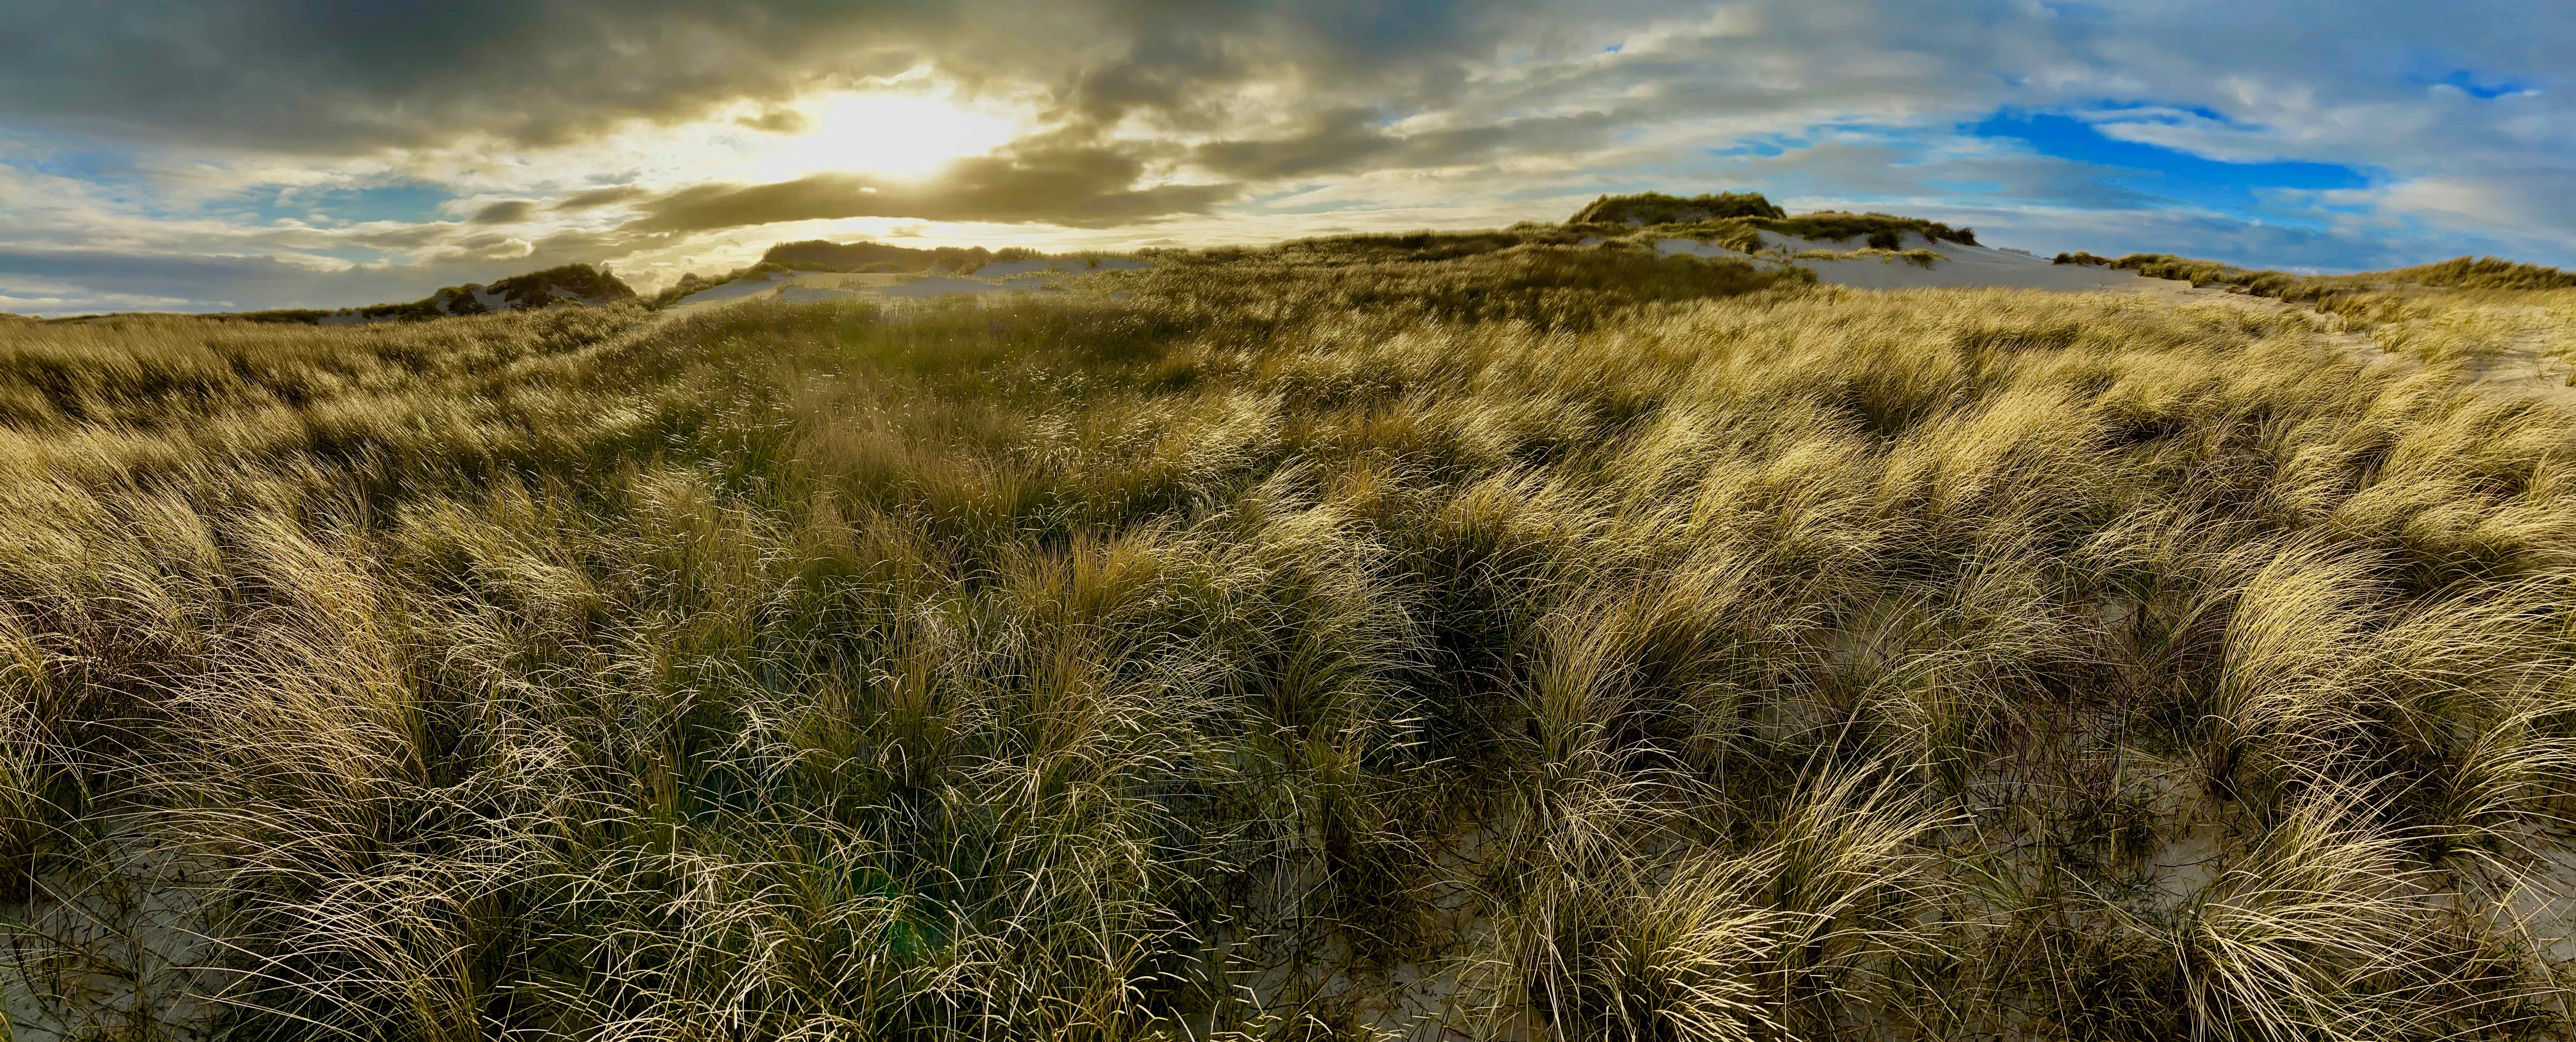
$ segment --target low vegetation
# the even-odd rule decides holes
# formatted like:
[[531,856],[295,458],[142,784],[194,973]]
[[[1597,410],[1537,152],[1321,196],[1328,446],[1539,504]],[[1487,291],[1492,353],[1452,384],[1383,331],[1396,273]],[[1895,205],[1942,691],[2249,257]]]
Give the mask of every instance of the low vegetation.
[[2253,295],[2326,306],[2359,296],[2413,288],[2468,290],[2541,291],[2576,288],[2576,275],[2551,268],[2493,258],[2462,257],[2437,263],[2390,270],[2338,275],[2303,275],[2271,270],[2247,269],[2221,263],[2162,254],[2134,254],[2111,260],[2079,252],[2058,254],[2057,264],[2085,264],[2132,271],[2148,277],[2187,281],[2197,287],[2218,286]]
[[2250,270],[2219,263],[2161,254],[2131,254],[2108,263],[2112,268],[2137,272],[2141,276],[2190,282],[2194,287],[2219,286],[2254,295],[2298,302],[2315,302],[2338,292],[2370,287],[2370,283],[2347,281],[2357,277],[2308,276],[2269,270]]
[[1735,219],[1780,219],[1789,215],[1759,193],[1716,193],[1687,198],[1652,192],[1618,196],[1603,195],[1576,212],[1569,220],[1571,224],[1642,225],[1678,224]]
[[2385,272],[2388,281],[2443,288],[2528,291],[2576,288],[2576,273],[2492,257],[2473,258],[2465,256],[2437,263]]
[[2011,291],[1842,292],[1794,269],[1559,242],[1529,227],[1481,236],[1363,237],[1174,256],[1052,296],[748,305],[668,318],[632,304],[332,330],[162,318],[0,328],[0,989],[18,1037],[438,1039],[2391,1039],[2539,1037],[2567,1027],[2561,863],[2576,767],[2576,414],[2460,385],[2452,368],[2363,362],[2327,335],[2346,318]]
[[595,306],[636,299],[636,295],[630,287],[607,271],[576,263],[501,279],[487,285],[472,284],[442,289],[421,301],[398,305],[381,305],[356,309],[359,316],[369,320],[393,319],[406,321],[562,306],[569,303],[581,306]]
[[1902,235],[1911,234],[1931,240],[1977,245],[1973,231],[1926,220],[1875,213],[1816,212],[1783,219],[1756,222],[1763,230],[1815,240],[1842,241],[1856,238],[1865,239],[1869,247],[1892,250],[1902,249]]
[[1974,231],[1927,220],[1874,213],[1823,211],[1792,216],[1757,193],[1731,193],[1685,198],[1649,193],[1643,195],[1602,197],[1577,212],[1562,226],[1531,225],[1526,228],[1580,236],[1624,238],[1645,242],[1663,238],[1686,238],[1752,253],[1762,245],[1759,233],[1835,242],[1861,239],[1867,249],[1903,251],[1907,234],[1931,241],[1976,245]]
[[696,293],[739,280],[767,278],[808,271],[894,274],[937,272],[971,276],[989,264],[1042,257],[1038,251],[1024,248],[987,249],[982,247],[919,250],[871,242],[836,244],[821,239],[772,245],[757,263],[708,278],[689,272],[651,297],[650,304],[658,309]]

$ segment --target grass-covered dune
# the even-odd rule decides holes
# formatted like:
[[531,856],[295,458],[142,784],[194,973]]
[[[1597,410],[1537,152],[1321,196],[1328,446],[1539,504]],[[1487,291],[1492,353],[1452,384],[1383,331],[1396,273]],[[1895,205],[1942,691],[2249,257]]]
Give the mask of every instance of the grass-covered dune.
[[1976,245],[1974,231],[1927,220],[1876,213],[1823,211],[1793,215],[1758,193],[1715,193],[1686,198],[1652,193],[1601,197],[1577,211],[1565,222],[1568,229],[1605,235],[1681,236],[1722,243],[1749,253],[1759,241],[1757,232],[1836,242],[1862,238],[1871,249],[1902,250],[1907,233],[1930,240]]
[[2331,306],[2335,300],[2361,293],[2411,287],[2470,290],[2537,291],[2576,289],[2576,273],[2493,257],[2460,257],[2433,263],[2383,271],[2336,275],[2302,275],[2271,270],[2251,269],[2164,254],[2132,254],[2114,260],[2078,251],[2058,255],[2056,263],[2104,266],[2133,271],[2149,277],[2188,281],[2196,287],[2217,286],[2264,297]]
[[2565,1027],[2563,831],[2576,776],[2576,416],[2458,384],[2450,367],[2357,362],[2312,315],[2021,292],[1844,293],[1750,266],[1520,242],[1438,261],[1396,246],[1217,253],[1088,279],[1123,293],[745,306],[659,321],[637,304],[338,330],[155,319],[0,327],[0,974],[16,1037],[339,1039],[2412,1039],[2541,1035]]

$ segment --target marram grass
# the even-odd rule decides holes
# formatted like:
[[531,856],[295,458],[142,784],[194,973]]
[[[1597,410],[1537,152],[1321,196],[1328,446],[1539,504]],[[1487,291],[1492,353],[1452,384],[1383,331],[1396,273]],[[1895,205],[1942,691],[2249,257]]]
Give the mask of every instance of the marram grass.
[[635,306],[333,331],[155,319],[0,330],[0,958],[13,1037],[304,1039],[2395,1039],[2545,1037],[2567,1028],[2562,828],[2576,781],[2576,418],[2555,407],[2459,386],[2454,369],[2356,362],[2311,317],[2012,292],[1845,293],[1699,262],[1526,247],[1438,262],[1270,251],[1095,277],[1097,293],[914,305],[747,306],[661,322]]

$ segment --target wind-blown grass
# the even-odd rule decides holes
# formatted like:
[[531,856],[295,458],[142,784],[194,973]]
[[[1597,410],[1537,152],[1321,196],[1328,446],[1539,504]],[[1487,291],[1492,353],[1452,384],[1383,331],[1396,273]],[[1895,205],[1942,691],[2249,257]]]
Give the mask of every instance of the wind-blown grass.
[[2548,1030],[2564,1010],[2546,952],[2565,922],[2533,911],[2569,803],[2575,417],[2344,354],[2315,315],[2173,310],[2145,300],[2006,292],[1850,293],[1742,265],[1515,241],[1438,260],[1384,243],[1215,254],[1088,278],[1108,295],[744,306],[660,321],[633,307],[324,331],[181,321],[0,328],[0,858],[11,1015],[25,1030],[367,1039],[1322,1038],[2427,1038]]
[[2382,271],[2340,275],[2303,275],[2267,270],[2252,270],[2219,263],[2160,254],[2135,254],[2109,261],[2084,253],[2060,254],[2058,263],[2101,264],[2151,277],[2188,281],[2195,286],[2224,286],[2255,295],[2300,302],[2322,302],[2369,291],[2411,286],[2448,289],[2533,291],[2576,289],[2576,274],[2492,257],[2461,257],[2436,263]]

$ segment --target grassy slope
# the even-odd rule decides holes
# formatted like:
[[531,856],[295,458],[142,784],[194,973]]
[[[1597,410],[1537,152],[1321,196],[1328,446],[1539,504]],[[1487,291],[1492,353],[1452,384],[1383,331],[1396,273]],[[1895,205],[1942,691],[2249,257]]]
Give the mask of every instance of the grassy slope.
[[2144,276],[2189,281],[2196,287],[2224,286],[2255,295],[2329,306],[2333,301],[2401,287],[2420,287],[2469,290],[2540,291],[2576,289],[2576,275],[2550,268],[2491,257],[2462,257],[2435,263],[2385,271],[2320,276],[2251,269],[2164,254],[2133,254],[2114,260],[2080,252],[2059,254],[2056,263],[2096,265],[2135,271]]
[[2138,254],[2111,260],[2085,252],[2058,255],[2057,263],[2116,267],[2151,277],[2174,279],[2308,305],[2321,312],[2342,315],[2384,348],[2435,363],[2520,366],[2539,358],[2543,369],[2576,384],[2576,291],[2576,274],[2492,257],[2465,257],[2407,268],[2317,277],[2245,268],[2160,254]]
[[1857,238],[1865,239],[1870,248],[1901,250],[1905,232],[1934,240],[1976,245],[1974,231],[1925,220],[1876,213],[1856,214],[1831,210],[1793,216],[1757,193],[1722,193],[1686,198],[1654,193],[1600,197],[1570,217],[1567,225],[1617,235],[1638,227],[1710,241],[1733,242],[1748,253],[1754,231],[1836,242]]
[[1127,296],[749,307],[649,325],[627,308],[331,331],[154,321],[0,330],[0,867],[14,896],[12,1012],[118,1018],[97,996],[146,956],[93,921],[160,906],[232,946],[192,987],[222,994],[244,1037],[922,1038],[1365,1037],[1364,1024],[1447,1024],[1474,1038],[1835,1038],[1862,1022],[1894,1036],[2417,1038],[2539,1021],[2557,998],[2506,910],[2576,780],[2574,417],[2347,360],[2300,316],[2173,312],[2144,302],[2025,293],[1842,294],[1734,266],[1521,244],[1425,262],[1438,238],[1224,254],[1099,279]]

